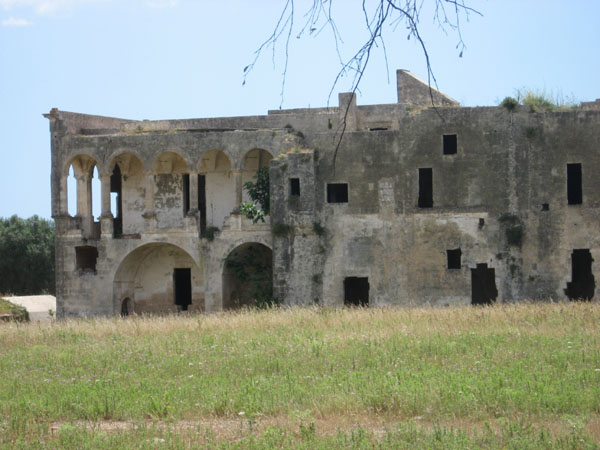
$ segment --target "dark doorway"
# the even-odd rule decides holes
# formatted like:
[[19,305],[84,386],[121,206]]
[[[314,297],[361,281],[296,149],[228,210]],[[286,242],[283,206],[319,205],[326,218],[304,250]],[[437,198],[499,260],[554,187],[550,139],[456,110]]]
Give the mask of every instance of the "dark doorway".
[[174,289],[175,305],[178,305],[182,311],[188,310],[188,306],[192,303],[191,271],[190,268],[174,268]]
[[472,305],[487,305],[491,304],[496,300],[498,293],[495,282],[495,269],[492,268],[488,268],[487,264],[477,264],[476,269],[471,269],[472,299]]
[[574,164],[567,164],[567,197],[569,205],[580,204],[582,203],[582,171],[581,164],[578,163]]
[[344,279],[344,304],[348,306],[368,306],[369,302],[369,286],[368,277],[348,277]]
[[122,178],[120,168],[118,164],[115,164],[110,180],[110,192],[116,195],[116,214],[113,220],[113,237],[120,237],[123,233],[122,203]]
[[276,299],[273,298],[272,253],[271,249],[260,243],[245,243],[234,249],[226,258],[223,270],[223,309],[236,309],[244,307],[264,307],[276,304]]
[[130,298],[126,298],[122,301],[121,308],[121,316],[124,317],[128,316],[134,312],[133,310],[133,306],[131,301]]
[[570,300],[583,300],[588,301],[593,298],[595,289],[595,280],[592,271],[592,265],[593,259],[589,250],[590,249],[575,249],[571,255],[572,271],[571,282],[567,283],[567,289],[564,291]]
[[198,174],[198,205],[200,216],[200,233],[204,232],[206,229],[206,176],[202,174]]
[[432,168],[419,168],[419,186],[418,207],[423,208],[429,208],[433,206],[433,181]]

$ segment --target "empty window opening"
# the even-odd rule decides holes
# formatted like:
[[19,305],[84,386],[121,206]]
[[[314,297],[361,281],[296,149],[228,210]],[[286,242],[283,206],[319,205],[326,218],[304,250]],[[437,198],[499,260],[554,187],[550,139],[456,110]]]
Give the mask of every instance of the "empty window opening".
[[121,308],[121,316],[124,317],[128,316],[134,312],[133,308],[133,304],[130,298],[126,298],[122,301]]
[[101,214],[101,183],[99,175],[97,166],[94,166],[92,174],[90,200],[91,204],[90,209],[93,217],[99,218]]
[[368,277],[348,277],[344,279],[344,304],[347,306],[368,306],[369,302],[369,286]]
[[293,196],[300,196],[300,182],[299,178],[290,178],[290,195]]
[[433,206],[433,181],[432,168],[419,168],[419,188],[418,207],[425,208],[429,208]]
[[74,217],[77,213],[77,181],[74,174],[74,169],[72,164],[69,169],[67,180],[67,211],[69,215]]
[[90,246],[75,246],[76,262],[76,270],[86,273],[95,273],[98,255],[98,251],[96,247]]
[[542,206],[541,210],[544,211],[549,211],[549,204],[547,203],[543,203]]
[[183,174],[182,181],[183,181],[182,185],[183,205],[183,214],[185,215],[189,212],[190,208],[190,175],[188,174]]
[[332,183],[327,185],[327,203],[348,203],[348,183]]
[[385,131],[389,129],[386,127],[371,127],[370,126],[369,131]]
[[117,237],[121,236],[123,232],[122,205],[122,178],[120,168],[118,164],[115,164],[110,180],[111,204],[111,208],[113,215],[113,236]]
[[492,303],[496,300],[498,293],[495,281],[495,269],[487,267],[487,264],[477,264],[476,268],[471,270],[472,303],[474,305],[488,305]]
[[567,164],[567,197],[569,205],[582,204],[582,170],[580,162],[575,164]]
[[187,311],[189,306],[192,302],[191,270],[190,268],[175,268],[173,277],[174,279],[174,301],[175,305],[179,306],[181,311]]
[[456,154],[457,152],[457,135],[455,134],[447,134],[443,135],[443,154],[445,155]]
[[460,248],[456,249],[451,249],[446,251],[447,255],[447,268],[450,269],[460,269],[461,267],[461,255],[462,253]]
[[576,249],[572,251],[571,259],[572,273],[571,278],[571,282],[567,283],[567,289],[564,291],[570,300],[582,300],[589,301],[593,298],[595,289],[595,280],[592,271],[592,265],[593,259],[589,249]]
[[206,217],[206,176],[202,174],[198,174],[198,207],[200,215],[200,229],[201,233],[205,231],[207,222]]
[[483,218],[479,218],[478,223],[478,228],[481,229],[485,226],[485,219]]

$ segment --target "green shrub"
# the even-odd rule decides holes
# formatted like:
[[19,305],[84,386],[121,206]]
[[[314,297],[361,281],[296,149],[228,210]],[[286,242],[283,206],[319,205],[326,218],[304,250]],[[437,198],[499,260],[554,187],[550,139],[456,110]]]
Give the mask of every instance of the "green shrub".
[[504,98],[504,100],[500,103],[500,107],[501,106],[512,112],[519,104],[518,100],[512,97],[509,96]]

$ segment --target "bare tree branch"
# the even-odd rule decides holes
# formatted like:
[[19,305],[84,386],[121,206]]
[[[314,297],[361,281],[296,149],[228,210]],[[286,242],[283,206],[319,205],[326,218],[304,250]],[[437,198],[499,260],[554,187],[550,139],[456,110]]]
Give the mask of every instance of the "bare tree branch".
[[[408,41],[412,38],[417,42],[424,56],[432,106],[435,105],[432,85],[437,88],[437,82],[426,45],[420,27],[421,14],[424,4],[433,4],[433,21],[446,34],[450,31],[454,32],[458,39],[456,47],[461,58],[466,47],[461,34],[461,18],[468,19],[470,14],[482,15],[479,11],[467,5],[465,0],[362,0],[361,8],[368,36],[362,45],[346,60],[342,55],[343,41],[332,12],[334,0],[312,0],[312,4],[303,16],[303,22],[296,36],[299,40],[306,35],[318,36],[326,29],[330,30],[341,67],[334,79],[327,100],[328,107],[331,98],[342,77],[352,74],[350,92],[355,96],[371,59],[373,49],[381,46],[386,66],[386,73],[390,76],[384,34],[388,25],[392,32],[398,33],[400,25],[406,27]],[[272,33],[256,50],[253,62],[244,68],[244,82],[265,49],[272,48],[274,63],[277,41],[284,36],[284,66],[282,74],[281,102],[279,107],[283,104],[291,38],[294,28],[296,9],[294,0],[285,0],[284,7]],[[343,119],[335,133],[337,141],[333,159],[334,168],[337,153],[347,126],[346,121],[350,106],[348,103]]]

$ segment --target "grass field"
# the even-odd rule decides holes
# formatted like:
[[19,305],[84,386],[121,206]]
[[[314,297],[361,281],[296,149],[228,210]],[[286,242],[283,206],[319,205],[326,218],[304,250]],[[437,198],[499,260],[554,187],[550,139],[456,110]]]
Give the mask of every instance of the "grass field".
[[600,448],[600,305],[589,303],[499,305],[487,308],[337,309],[283,309],[210,315],[68,321],[45,325],[8,323],[0,326],[0,445],[4,448],[477,448]]

